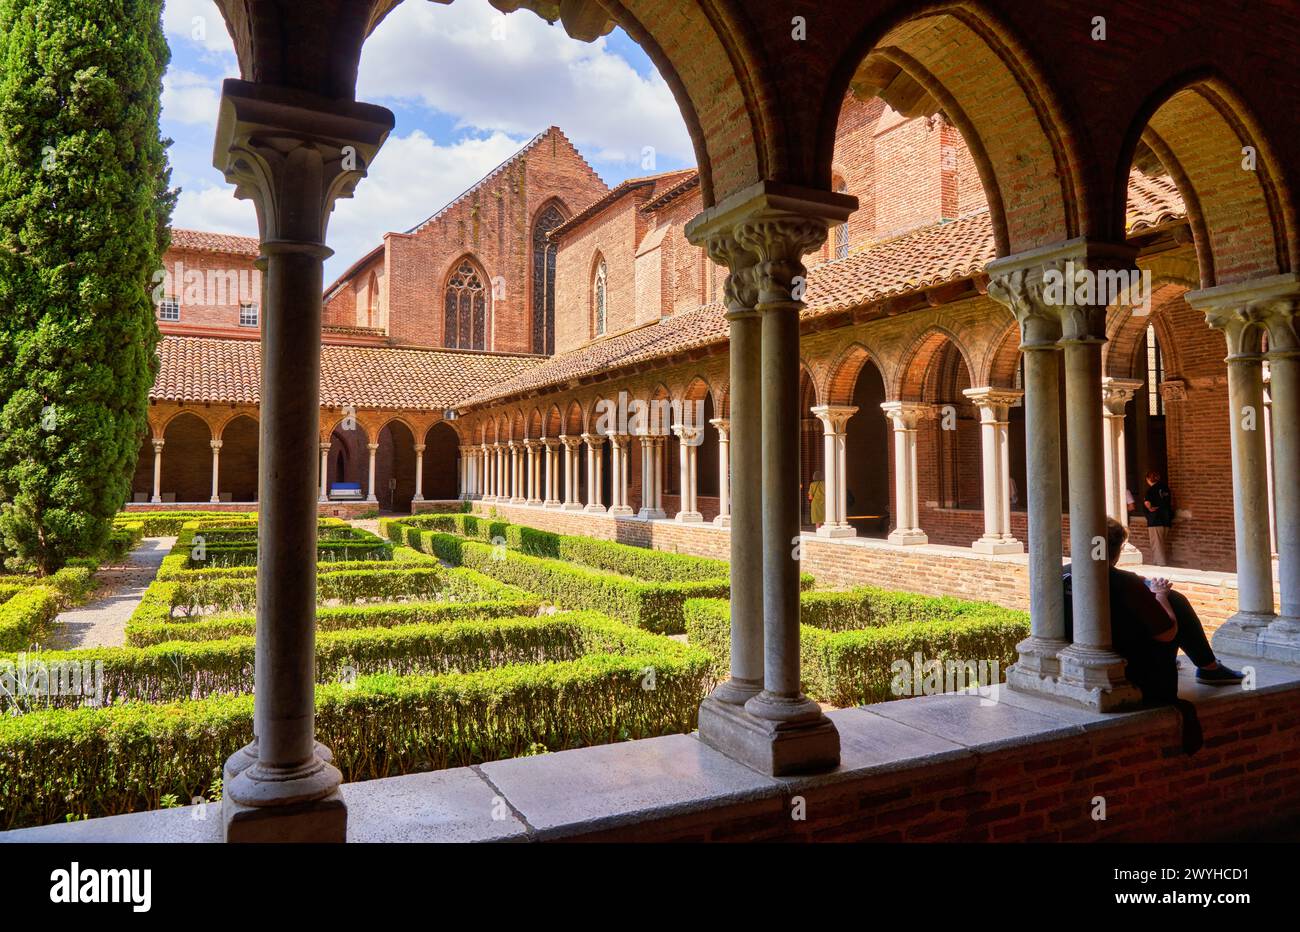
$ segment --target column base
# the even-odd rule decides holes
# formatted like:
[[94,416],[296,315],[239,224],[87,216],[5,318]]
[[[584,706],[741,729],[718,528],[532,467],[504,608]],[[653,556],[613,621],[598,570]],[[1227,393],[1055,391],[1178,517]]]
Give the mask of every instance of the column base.
[[922,531],[918,529],[907,530],[897,529],[889,533],[887,540],[891,544],[909,545],[923,545],[928,543],[928,536]]
[[818,527],[815,532],[817,536],[829,538],[848,538],[857,536],[856,529],[846,525],[835,526],[825,524]]
[[374,504],[378,504],[378,499],[374,495],[370,495],[364,500],[368,503]]
[[217,504],[221,501],[219,497],[215,495],[209,498],[209,503]]
[[230,843],[342,843],[346,842],[347,810],[341,791],[337,790],[322,799],[282,806],[247,806],[234,802],[227,794],[223,796],[221,807],[225,842]]
[[1052,694],[1098,712],[1120,711],[1137,707],[1143,702],[1141,692],[1126,679],[1124,674],[1125,660],[1113,651],[1086,647],[1078,644],[1071,644],[1058,655],[1061,671],[1055,682]]
[[1247,657],[1263,657],[1260,635],[1277,619],[1272,613],[1260,613],[1240,611],[1227,619],[1214,633],[1211,640],[1212,647],[1215,651]]
[[579,502],[566,502],[561,506],[561,510],[575,512],[582,511],[584,508],[583,504]]
[[508,504],[517,505],[521,505],[526,504],[526,499],[521,497],[513,497],[508,500]]
[[155,504],[161,504],[162,500],[160,496],[155,495],[150,498],[150,503]]
[[1059,652],[1069,646],[1069,642],[1062,639],[1041,638],[1032,635],[1016,644],[1018,659],[1008,670],[1008,683],[1011,683],[1012,671],[1017,671],[1016,676],[1032,686],[1032,681],[1040,679],[1054,679],[1060,676]]
[[1120,565],[1138,565],[1143,563],[1143,557],[1140,551],[1130,543],[1126,542],[1123,547],[1117,562]]
[[971,547],[974,551],[987,554],[1017,554],[1025,552],[1022,542],[1012,538],[995,537],[993,538],[980,538],[972,543]]
[[612,506],[607,513],[614,516],[629,516],[634,514],[633,510],[630,506],[622,505],[620,506]]
[[693,512],[679,512],[674,519],[680,523],[703,523],[703,518],[701,513],[692,511]]
[[1264,659],[1274,660],[1290,664],[1300,664],[1300,618],[1288,616],[1279,616],[1275,621],[1259,632],[1258,642],[1260,654]]
[[643,508],[637,513],[637,517],[648,520],[666,519],[666,512],[661,509],[649,509]]
[[714,518],[712,523],[716,526],[721,527],[731,527],[731,519],[730,515],[719,515]]
[[[411,501],[414,503],[419,502],[424,502],[425,500],[423,496],[419,494],[413,496]],[[469,500],[465,496],[461,496],[462,500]]]
[[562,507],[562,503],[556,499],[552,501],[547,501],[543,503],[543,509],[559,509]]
[[755,716],[744,706],[722,701],[711,695],[702,702],[699,711],[699,738],[707,745],[758,772],[773,776],[781,776],[831,770],[838,766],[840,758],[840,744],[837,730],[815,705],[816,717],[786,721],[776,721]]
[[588,513],[595,513],[602,514],[606,513],[606,507],[602,504],[587,504],[584,511]]
[[537,507],[541,507],[543,504],[542,500],[538,499],[530,499],[526,501],[527,506]]

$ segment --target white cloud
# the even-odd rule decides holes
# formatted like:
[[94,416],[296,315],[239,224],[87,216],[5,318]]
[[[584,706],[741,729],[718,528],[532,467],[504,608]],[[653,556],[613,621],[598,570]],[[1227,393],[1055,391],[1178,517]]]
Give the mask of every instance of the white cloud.
[[164,77],[162,99],[163,119],[189,125],[198,124],[215,128],[220,100],[220,81],[195,72],[181,69],[169,68]]
[[589,45],[569,38],[558,25],[552,26],[526,10],[503,17],[484,2],[474,4],[464,0],[449,7],[424,3],[405,3],[392,12],[363,47],[357,99],[375,102],[406,100],[454,117],[463,125],[528,137],[554,123],[595,159],[640,163],[644,147],[652,147],[660,154],[692,163],[693,151],[680,112],[666,84],[656,72],[644,78],[622,57],[608,50],[603,39]]
[[222,233],[256,236],[258,232],[255,209],[250,201],[235,199],[233,186],[206,185],[201,187],[183,189],[173,214],[173,226]]
[[192,42],[209,52],[228,53],[233,57],[233,44],[223,18],[213,0],[166,0],[163,13],[163,26],[169,41],[174,42],[178,38]]

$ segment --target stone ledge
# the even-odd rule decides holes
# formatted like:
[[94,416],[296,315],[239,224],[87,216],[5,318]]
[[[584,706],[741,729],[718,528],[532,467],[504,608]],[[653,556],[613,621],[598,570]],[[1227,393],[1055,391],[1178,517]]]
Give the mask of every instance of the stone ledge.
[[[1255,667],[1258,687],[1252,691],[1199,685],[1185,660],[1180,671],[1180,696],[1195,703],[1203,717],[1228,721],[1222,730],[1206,726],[1207,749],[1189,758],[1178,751],[1180,716],[1169,707],[1105,715],[1002,688],[993,703],[975,694],[951,694],[902,700],[828,713],[840,733],[843,760],[833,773],[776,779],[757,773],[705,746],[695,735],[674,735],[345,785],[342,790],[349,807],[349,842],[612,840],[745,837],[894,837],[888,826],[899,820],[910,837],[963,838],[1037,790],[1010,791],[991,777],[1000,770],[1042,767],[1060,761],[1075,801],[1112,784],[1122,788],[1155,771],[1160,779],[1125,805],[1177,808],[1178,799],[1158,800],[1173,779],[1154,769],[1163,767],[1204,788],[1207,780],[1247,777],[1252,768],[1230,764],[1235,743],[1266,764],[1296,752],[1297,726],[1284,735],[1275,708],[1293,708],[1300,695],[1300,668],[1264,661],[1225,657],[1229,665]],[[154,811],[0,833],[3,842],[219,842],[220,808],[209,804],[203,819],[191,808]],[[1267,781],[1280,792],[1272,816],[1296,815],[1300,802],[1261,766],[1249,793],[1252,805]],[[809,826],[794,824],[787,815],[797,795],[827,819]],[[1107,827],[1088,826],[1081,809],[1061,837],[1106,837]],[[1246,792],[1214,802],[1222,825],[1234,823],[1234,806],[1247,807]],[[1004,837],[1028,838],[1050,823],[1026,814],[1024,832]],[[1270,715],[1269,725],[1239,736],[1237,722]],[[1153,841],[1165,836],[1152,824],[1132,834]],[[1136,756],[1128,765],[1118,763],[1109,748]],[[906,806],[928,790],[940,795]],[[907,823],[907,813],[914,813],[924,824]],[[1197,769],[1210,769],[1205,777],[1185,773]],[[965,813],[955,823],[948,807]],[[1246,824],[1259,817],[1242,809]]]

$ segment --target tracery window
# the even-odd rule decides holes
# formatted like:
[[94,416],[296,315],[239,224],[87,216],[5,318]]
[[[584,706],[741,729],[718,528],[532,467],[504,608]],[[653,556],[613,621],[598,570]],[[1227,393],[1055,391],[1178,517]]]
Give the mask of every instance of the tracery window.
[[486,292],[483,280],[473,264],[467,259],[461,262],[448,281],[445,293],[444,345],[449,348],[486,349]]
[[603,257],[599,262],[595,273],[593,285],[593,306],[594,334],[598,336],[605,334],[607,322],[607,268]]
[[[843,259],[849,255],[849,233],[847,221],[836,226],[834,233],[834,259]],[[837,193],[847,194],[848,190],[846,183],[842,179],[837,182],[835,189]]]
[[532,241],[532,352],[537,353],[553,354],[555,345],[555,276],[557,244],[548,239],[549,232],[563,223],[565,218],[558,206],[552,202],[539,215],[534,226]]

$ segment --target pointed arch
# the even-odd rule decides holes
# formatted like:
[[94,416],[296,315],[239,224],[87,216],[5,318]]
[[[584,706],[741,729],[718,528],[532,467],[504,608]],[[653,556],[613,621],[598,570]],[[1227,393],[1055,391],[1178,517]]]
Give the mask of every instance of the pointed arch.
[[608,332],[609,289],[607,264],[601,252],[597,251],[593,259],[591,278],[591,319],[590,332],[593,337],[603,336]]
[[558,404],[552,403],[546,414],[544,436],[549,439],[557,437],[562,433],[563,421]]
[[879,370],[880,366],[875,354],[860,342],[854,342],[844,349],[830,369],[830,375],[826,383],[824,395],[828,404],[845,405],[851,403],[858,377],[864,365],[870,362]]
[[569,405],[566,412],[564,422],[564,436],[579,436],[585,430],[583,411],[577,400],[572,400]]
[[448,348],[483,350],[487,348],[488,288],[488,278],[481,264],[471,254],[465,254],[453,263],[445,281],[443,297],[443,346]]
[[[934,364],[950,361],[954,364],[958,361],[964,366],[968,381],[976,370],[970,360],[970,354],[963,342],[959,340],[953,332],[944,327],[932,324],[915,340],[900,362],[894,376],[894,397],[906,400],[916,400],[935,399],[943,374]],[[944,393],[944,400],[951,400],[952,390]],[[958,356],[952,360],[946,355],[954,351]]]
[[555,350],[555,289],[557,245],[548,235],[572,215],[558,198],[551,198],[538,210],[533,220],[531,238],[531,349],[533,353],[551,355]]

